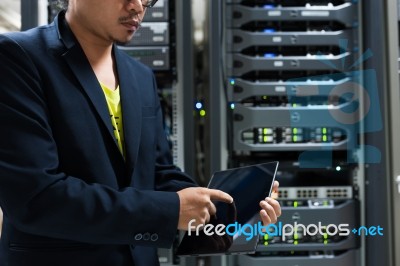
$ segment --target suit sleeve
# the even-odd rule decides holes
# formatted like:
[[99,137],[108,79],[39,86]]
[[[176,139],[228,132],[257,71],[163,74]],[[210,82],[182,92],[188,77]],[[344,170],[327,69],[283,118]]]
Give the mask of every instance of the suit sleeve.
[[[156,191],[141,191],[130,187],[120,191],[100,184],[89,184],[76,177],[70,176],[60,171],[56,145],[52,135],[45,95],[41,88],[42,78],[29,56],[18,44],[9,37],[0,35],[0,117],[0,205],[9,222],[20,231],[36,235],[95,244],[127,244],[160,247],[169,247],[174,240],[179,216],[179,199],[177,193]],[[136,235],[148,233],[152,236],[152,241],[145,241]],[[160,172],[169,171],[161,168]]]

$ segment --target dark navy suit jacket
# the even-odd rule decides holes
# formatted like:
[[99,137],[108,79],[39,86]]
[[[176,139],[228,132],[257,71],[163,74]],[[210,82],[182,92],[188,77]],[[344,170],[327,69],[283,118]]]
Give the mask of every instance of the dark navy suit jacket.
[[154,77],[150,69],[132,59],[115,47],[113,49],[117,66],[120,88],[126,150],[126,161],[122,156],[116,143],[104,94],[84,53],[61,13],[52,24],[20,33],[10,33],[0,37],[0,205],[4,212],[4,224],[0,247],[0,266],[39,266],[152,265],[157,265],[156,247],[170,247],[176,234],[179,212],[179,198],[175,191],[194,185],[193,181],[172,164],[167,141],[162,126],[162,116]]

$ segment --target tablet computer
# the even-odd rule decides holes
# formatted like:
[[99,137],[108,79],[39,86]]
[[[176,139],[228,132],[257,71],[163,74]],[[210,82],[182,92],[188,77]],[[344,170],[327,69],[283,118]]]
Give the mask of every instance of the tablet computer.
[[211,217],[210,222],[202,230],[192,227],[190,232],[186,232],[177,250],[176,254],[180,256],[205,256],[227,254],[247,254],[255,252],[259,241],[259,237],[258,232],[254,231],[254,225],[259,225],[260,218],[259,213],[260,208],[259,202],[271,194],[272,189],[276,173],[278,166],[278,162],[265,163],[220,171],[214,173],[208,185],[208,188],[219,189],[231,195],[234,200],[234,204],[229,204],[221,202],[215,202],[217,212],[215,216]]

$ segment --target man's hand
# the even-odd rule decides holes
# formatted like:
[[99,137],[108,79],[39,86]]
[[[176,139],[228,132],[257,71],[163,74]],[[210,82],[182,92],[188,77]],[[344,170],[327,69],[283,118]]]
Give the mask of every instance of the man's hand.
[[279,182],[275,180],[271,195],[271,197],[268,197],[264,200],[260,202],[260,207],[262,208],[260,211],[260,216],[263,222],[264,226],[267,226],[268,224],[275,223],[277,222],[277,218],[281,215],[281,208],[279,202],[276,200],[278,193]]
[[192,187],[181,190],[177,192],[180,200],[180,212],[179,216],[178,229],[183,230],[188,230],[188,222],[195,218],[195,223],[191,223],[194,226],[205,224],[210,220],[210,216],[214,215],[216,212],[216,208],[212,201],[220,201],[228,203],[232,203],[233,199],[230,195],[224,192],[219,190],[196,187]]

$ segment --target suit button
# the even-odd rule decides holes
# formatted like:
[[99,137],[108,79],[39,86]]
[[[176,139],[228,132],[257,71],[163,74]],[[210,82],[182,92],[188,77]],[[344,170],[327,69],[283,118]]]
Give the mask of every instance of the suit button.
[[151,241],[157,241],[158,239],[158,234],[152,234],[151,237]]
[[139,241],[142,240],[143,236],[143,235],[139,233],[135,235],[135,240]]
[[143,234],[143,240],[146,241],[150,240],[150,233],[147,233]]

